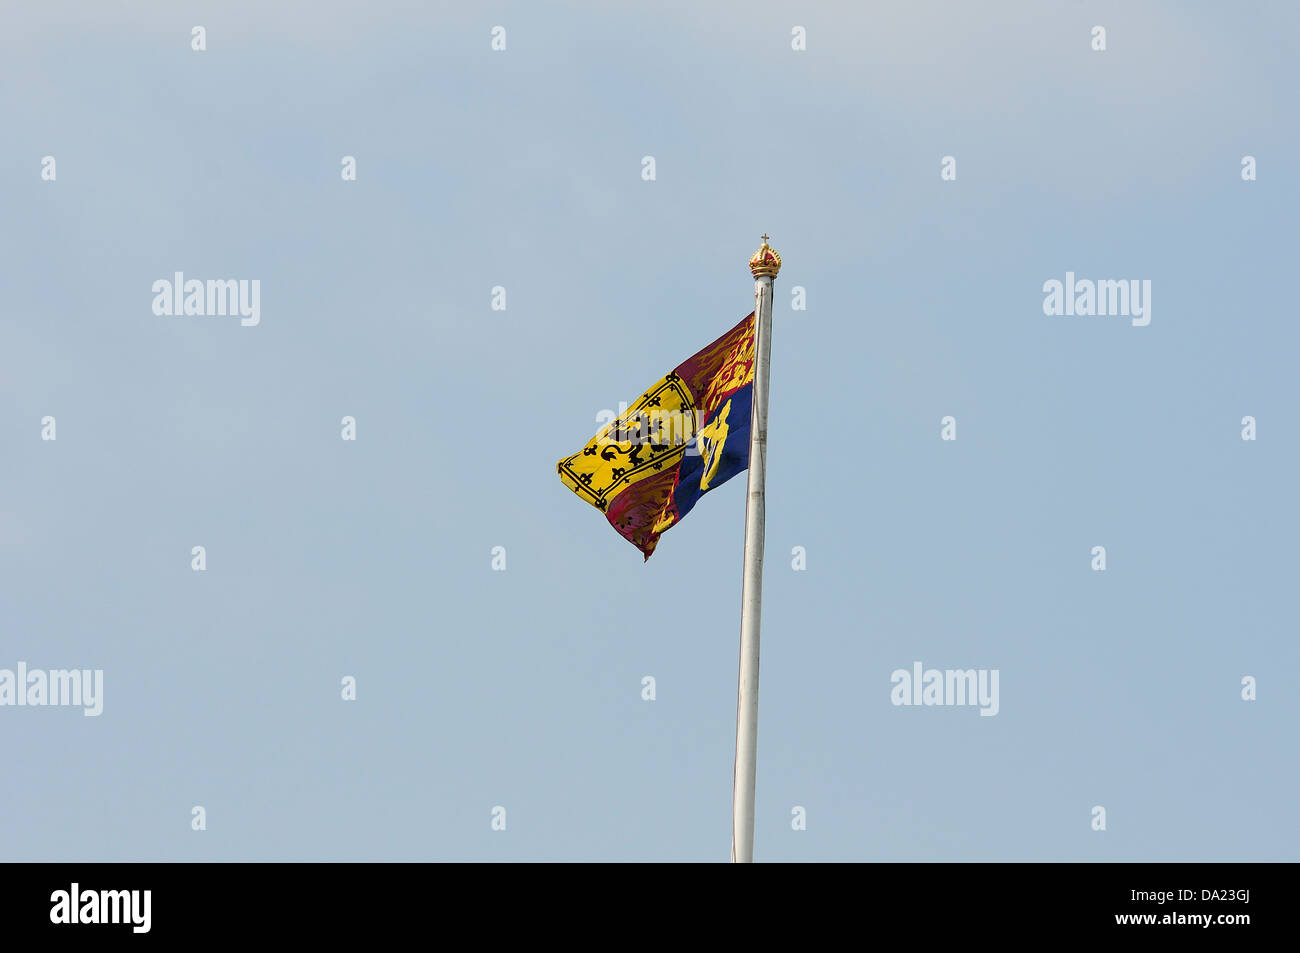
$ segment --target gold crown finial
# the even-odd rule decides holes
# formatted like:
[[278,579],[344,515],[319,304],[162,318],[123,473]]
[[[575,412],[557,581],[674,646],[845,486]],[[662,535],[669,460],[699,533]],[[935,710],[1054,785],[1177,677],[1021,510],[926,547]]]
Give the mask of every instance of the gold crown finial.
[[762,245],[750,260],[749,265],[751,272],[755,278],[766,276],[776,278],[781,266],[781,257],[768,243],[769,236],[765,233],[761,236]]

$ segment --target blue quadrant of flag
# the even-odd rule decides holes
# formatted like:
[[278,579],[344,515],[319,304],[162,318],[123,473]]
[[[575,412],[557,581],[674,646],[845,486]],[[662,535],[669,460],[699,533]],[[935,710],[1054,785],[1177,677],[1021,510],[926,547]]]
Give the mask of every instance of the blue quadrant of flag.
[[705,493],[719,486],[748,467],[753,386],[751,382],[734,392],[690,440],[679,471],[678,484],[673,492],[679,519],[685,516]]

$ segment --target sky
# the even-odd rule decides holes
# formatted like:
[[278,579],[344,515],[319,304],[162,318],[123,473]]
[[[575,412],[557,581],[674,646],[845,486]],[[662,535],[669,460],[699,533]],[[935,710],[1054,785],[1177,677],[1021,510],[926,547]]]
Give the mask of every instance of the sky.
[[[761,861],[1296,861],[1300,852],[1296,615],[1297,326],[1294,300],[1299,9],[1292,3],[941,2],[377,3],[137,2],[108,6],[47,0],[0,15],[0,668],[102,670],[102,708],[0,705],[0,859],[29,861],[726,861],[729,856],[745,488],[739,477],[704,498],[646,562],[554,473],[616,410],[753,309],[748,259],[765,231],[785,261],[774,288],[755,860]],[[156,315],[154,283],[174,276],[258,281],[259,317]],[[967,705],[894,705],[892,673],[923,669],[998,671],[998,714]],[[1075,279],[1150,281],[1149,325],[1118,315],[1045,314],[1045,283]]]

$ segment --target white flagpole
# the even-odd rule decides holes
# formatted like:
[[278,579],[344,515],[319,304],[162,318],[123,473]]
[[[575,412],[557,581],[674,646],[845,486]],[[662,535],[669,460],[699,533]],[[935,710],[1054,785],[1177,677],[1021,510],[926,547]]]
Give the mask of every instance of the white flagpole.
[[780,256],[768,245],[765,233],[762,246],[749,263],[755,280],[755,360],[753,381],[743,577],[735,768],[733,786],[733,817],[732,862],[747,863],[753,862],[754,819],[758,706],[761,595],[764,541],[765,500],[765,476],[770,345],[772,322],[773,282],[781,266]]

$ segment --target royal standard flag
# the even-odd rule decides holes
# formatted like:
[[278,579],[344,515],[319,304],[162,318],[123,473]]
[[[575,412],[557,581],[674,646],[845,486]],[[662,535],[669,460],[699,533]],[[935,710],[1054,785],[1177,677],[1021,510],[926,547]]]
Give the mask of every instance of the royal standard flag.
[[687,360],[646,391],[627,411],[597,434],[578,452],[559,461],[557,468],[562,482],[603,513],[610,524],[649,559],[661,534],[681,520],[703,495],[748,468],[755,347],[755,321],[752,312],[730,331]]

